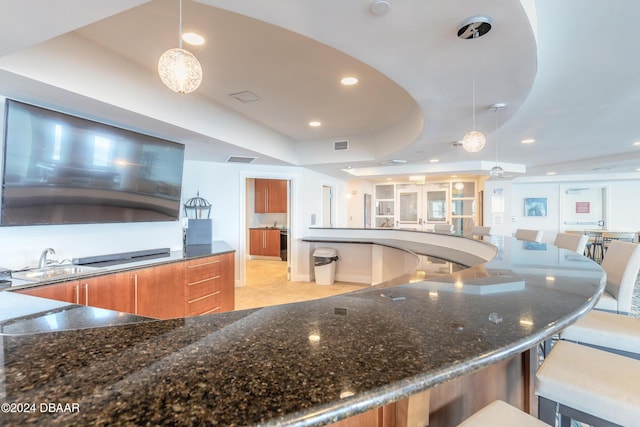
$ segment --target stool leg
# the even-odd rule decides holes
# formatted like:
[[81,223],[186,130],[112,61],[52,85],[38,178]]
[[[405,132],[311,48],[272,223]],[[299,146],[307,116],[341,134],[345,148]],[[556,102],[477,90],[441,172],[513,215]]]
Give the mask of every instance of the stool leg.
[[543,397],[538,396],[538,418],[545,423],[551,426],[555,426],[557,407],[557,403]]
[[571,419],[570,417],[563,414],[560,414],[559,421],[559,427],[571,427]]

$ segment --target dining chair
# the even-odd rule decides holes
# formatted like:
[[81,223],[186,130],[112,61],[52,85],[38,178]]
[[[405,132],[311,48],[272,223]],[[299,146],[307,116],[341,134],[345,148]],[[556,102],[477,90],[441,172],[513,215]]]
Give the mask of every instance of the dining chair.
[[621,314],[629,314],[631,307],[634,288],[640,269],[640,245],[635,243],[618,240],[611,241],[608,249],[603,259],[601,266],[606,273],[607,281],[605,290],[594,308]]
[[554,243],[555,246],[573,251],[581,254],[585,253],[585,250],[587,243],[589,237],[585,234],[565,233],[558,233],[555,238]]
[[532,242],[540,243],[542,239],[543,233],[541,230],[521,229],[517,229],[515,233],[515,238],[519,240],[531,241]]
[[492,234],[492,230],[491,227],[487,226],[473,226],[471,229],[471,234],[474,235],[479,236],[483,236]]

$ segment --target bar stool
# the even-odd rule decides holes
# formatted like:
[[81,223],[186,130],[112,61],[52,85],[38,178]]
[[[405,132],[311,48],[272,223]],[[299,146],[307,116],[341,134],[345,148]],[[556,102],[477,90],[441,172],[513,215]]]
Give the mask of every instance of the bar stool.
[[483,408],[457,426],[460,427],[512,427],[516,426],[521,427],[548,427],[546,424],[532,416],[500,400],[496,400]]
[[452,233],[454,228],[452,224],[435,224],[434,226],[434,230],[435,232],[444,233]]
[[558,247],[566,249],[582,254],[585,252],[585,248],[588,240],[588,236],[584,234],[564,233],[557,233],[554,241],[554,245]]
[[572,419],[598,427],[616,427],[637,425],[640,418],[640,361],[586,346],[560,340],[555,345],[536,374],[535,392],[539,399],[539,419],[550,425],[555,426],[556,414],[560,415],[559,427],[569,427]]
[[592,259],[596,261],[601,261],[603,257],[604,249],[603,241],[602,232],[587,232],[586,234],[588,237],[587,248],[588,256]]
[[592,310],[572,325],[564,329],[560,334],[560,339],[586,345],[636,359],[640,359],[640,318],[622,315],[596,310]]
[[607,279],[606,288],[595,307],[595,309],[603,310],[621,314],[629,314],[631,307],[634,287],[640,270],[640,245],[633,243],[614,240],[610,244],[607,252],[602,262],[601,266],[606,273]]
[[519,240],[523,240],[528,241],[539,243],[542,241],[543,232],[540,230],[521,229],[517,229],[515,233],[515,238]]
[[481,236],[489,235],[493,232],[492,231],[491,227],[487,226],[473,226],[471,229],[471,233],[472,235]]

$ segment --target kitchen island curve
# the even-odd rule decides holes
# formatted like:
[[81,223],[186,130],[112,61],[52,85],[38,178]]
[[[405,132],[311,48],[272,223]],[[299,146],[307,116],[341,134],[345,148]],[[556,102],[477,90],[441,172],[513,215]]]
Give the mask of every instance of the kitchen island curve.
[[[528,352],[590,310],[604,289],[604,271],[593,261],[568,251],[551,246],[533,248],[512,238],[492,240],[498,252],[492,260],[435,280],[412,281],[413,274],[355,292],[318,300],[180,319],[135,322],[129,324],[37,334],[2,335],[0,351],[0,401],[3,405],[0,425],[206,425],[229,426],[270,425],[308,426],[328,424],[373,413],[374,425],[394,425],[398,408],[392,417],[383,409],[500,365],[517,361],[516,404],[527,407],[530,374],[536,367],[527,365]],[[434,426],[454,423],[455,400],[447,403],[443,393],[432,393],[425,406]],[[510,380],[500,386],[481,384],[484,398],[490,398],[485,389],[510,389]],[[514,369],[505,366],[506,377]],[[491,382],[504,377],[491,375]]]

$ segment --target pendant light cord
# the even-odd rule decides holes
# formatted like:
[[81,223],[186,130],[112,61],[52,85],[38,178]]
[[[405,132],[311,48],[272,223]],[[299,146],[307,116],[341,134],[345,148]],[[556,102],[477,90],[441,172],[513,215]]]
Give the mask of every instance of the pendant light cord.
[[[475,111],[476,98],[476,94],[475,85],[476,87],[475,71],[474,50],[472,50],[472,93],[472,130],[474,131],[476,130]],[[477,38],[479,33],[477,28],[474,28],[473,37],[474,41]]]
[[496,107],[494,111],[495,111],[495,129],[496,147],[495,161],[497,167],[498,165],[498,146],[497,127],[497,122],[498,124],[497,118],[498,108]]
[[179,0],[179,47],[182,51],[182,0]]

